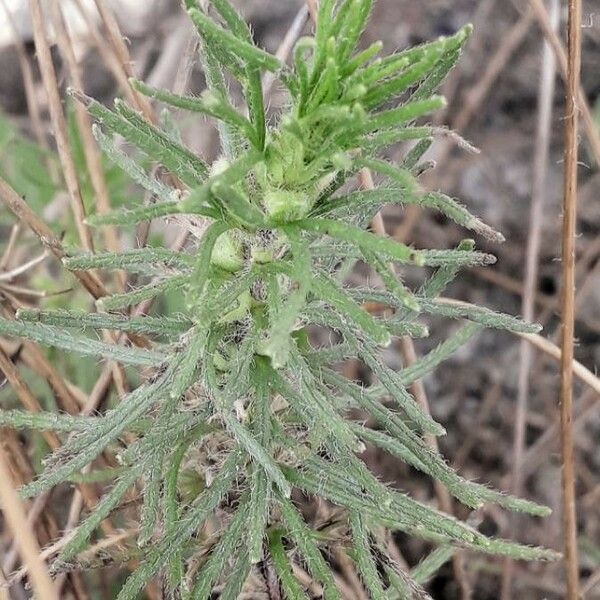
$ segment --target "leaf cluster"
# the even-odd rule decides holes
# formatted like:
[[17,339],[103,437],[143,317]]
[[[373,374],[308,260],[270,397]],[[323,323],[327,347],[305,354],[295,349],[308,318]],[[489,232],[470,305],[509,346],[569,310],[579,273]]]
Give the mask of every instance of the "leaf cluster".
[[[201,38],[200,56],[209,88],[200,97],[180,96],[134,81],[137,91],[169,106],[199,113],[217,122],[224,154],[211,166],[121,100],[110,109],[76,91],[72,93],[94,116],[96,140],[109,158],[155,197],[154,203],[89,217],[90,226],[128,226],[163,217],[204,219],[207,225],[192,252],[150,247],[116,253],[74,254],[63,260],[69,270],[120,270],[155,275],[148,283],[97,300],[97,312],[21,310],[16,321],[0,321],[0,332],[84,355],[93,355],[141,368],[146,381],[110,411],[91,417],[0,411],[0,425],[52,430],[68,434],[62,447],[47,458],[44,472],[20,491],[27,499],[73,478],[106,450],[120,447],[110,489],[61,550],[54,569],[70,564],[88,545],[99,524],[115,510],[136,481],[143,486],[136,568],[119,592],[119,600],[134,599],[147,582],[159,573],[186,598],[207,599],[217,587],[221,598],[237,598],[255,564],[270,561],[286,599],[307,598],[306,591],[294,575],[293,562],[301,561],[329,599],[341,598],[325,551],[330,540],[310,527],[290,498],[294,489],[328,500],[346,511],[340,541],[349,537],[347,552],[373,599],[427,597],[417,581],[402,571],[387,554],[381,540],[382,527],[441,544],[443,553],[454,547],[524,559],[551,559],[553,552],[484,536],[479,531],[379,481],[358,457],[367,444],[375,445],[443,484],[462,504],[475,509],[488,502],[534,515],[546,515],[548,509],[461,478],[424,440],[424,435],[442,435],[445,429],[417,404],[407,389],[484,327],[531,332],[538,328],[486,309],[447,304],[436,298],[463,267],[493,263],[493,256],[476,251],[469,239],[455,249],[417,249],[368,231],[369,220],[388,203],[414,204],[439,212],[477,234],[496,240],[502,237],[451,197],[423,191],[417,180],[420,160],[436,131],[415,121],[444,106],[435,91],[457,60],[471,30],[466,26],[455,35],[382,57],[379,43],[357,51],[373,0],[321,0],[315,34],[296,43],[291,67],[254,45],[250,29],[226,0],[210,0],[208,10],[189,0],[186,8]],[[386,365],[381,352],[395,337],[428,335],[422,319],[429,314],[468,321],[464,327],[413,365],[398,372]],[[269,125],[260,81],[263,71],[275,72],[289,93],[289,106]],[[186,309],[180,314],[132,316],[131,307],[173,291],[184,295]],[[360,260],[371,267],[385,287],[349,289],[342,283],[343,268]],[[341,376],[332,365],[348,357],[359,358],[374,374],[379,384],[368,388]],[[428,267],[429,277],[420,290],[410,290],[391,269],[392,264]],[[173,175],[168,181],[152,175],[115,142],[118,135]],[[100,329],[146,337],[152,342],[143,348],[99,342],[92,334]],[[346,192],[353,175],[367,167],[382,176],[382,188]],[[417,142],[399,165],[381,158],[388,146],[407,139]],[[312,346],[308,333],[314,325],[328,330],[335,341],[325,349]],[[349,419],[349,410],[358,408],[377,425],[371,428]],[[210,539],[202,526],[218,513],[223,527]],[[244,91],[245,107],[237,107],[228,90],[233,81]],[[379,318],[365,310],[364,302],[376,302],[388,308]]]

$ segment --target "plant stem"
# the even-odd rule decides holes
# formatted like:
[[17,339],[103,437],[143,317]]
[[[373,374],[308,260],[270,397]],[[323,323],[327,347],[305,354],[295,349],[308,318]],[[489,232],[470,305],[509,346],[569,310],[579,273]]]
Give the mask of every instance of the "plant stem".
[[579,116],[578,101],[581,60],[581,30],[582,4],[581,0],[568,0],[569,15],[568,28],[568,72],[566,98],[564,163],[565,163],[564,186],[564,208],[562,238],[562,280],[561,303],[562,338],[560,397],[563,515],[565,562],[568,600],[576,600],[579,596],[579,580],[577,548],[574,451],[573,447],[572,404],[574,341],[575,249],[577,205],[578,127]]

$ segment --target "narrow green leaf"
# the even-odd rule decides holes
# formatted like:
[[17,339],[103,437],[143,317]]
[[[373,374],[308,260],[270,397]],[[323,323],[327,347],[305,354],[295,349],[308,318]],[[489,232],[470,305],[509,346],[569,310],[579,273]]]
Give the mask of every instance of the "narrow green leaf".
[[503,242],[505,239],[503,235],[484,223],[478,218],[474,216],[462,205],[455,200],[441,193],[434,192],[426,194],[420,198],[420,204],[424,207],[436,209],[458,224],[467,228],[493,242]]
[[260,209],[253,204],[242,194],[221,181],[217,181],[212,185],[211,190],[214,195],[220,202],[221,206],[235,218],[240,223],[252,231],[265,226],[265,216]]
[[[398,70],[397,67],[405,65],[409,67],[395,76],[383,81],[378,81],[370,90],[364,100],[365,105],[371,109],[378,107],[392,98],[397,97],[403,93],[416,83],[426,78],[442,55],[444,50],[444,43],[442,42],[433,44],[423,53],[421,59],[409,66],[408,66],[407,57],[400,57],[396,64],[391,63],[387,69],[383,68],[376,75],[380,79],[387,73]],[[428,96],[422,96],[423,100]]]
[[291,489],[287,481],[271,456],[269,456],[263,447],[245,427],[229,412],[225,412],[222,416],[224,422],[227,428],[232,434],[238,442],[258,464],[262,467],[269,478],[279,489],[285,497],[291,496]]
[[140,115],[128,107],[121,101],[114,101],[118,114],[108,109],[101,104],[75,91],[73,95],[86,106],[91,115],[106,126],[113,133],[121,136],[145,153],[148,157],[159,162],[186,184],[193,187],[204,181],[208,172],[206,165],[188,150],[176,143],[163,133],[143,119]]
[[356,132],[362,135],[383,129],[387,129],[401,125],[415,120],[420,117],[445,107],[446,103],[444,98],[436,96],[427,99],[410,102],[398,108],[378,113],[371,117],[369,117],[363,125],[357,125]]
[[282,538],[282,531],[276,530],[269,535],[269,550],[277,576],[281,585],[287,600],[307,600],[308,598],[302,587],[294,575],[292,565],[283,545]]
[[241,549],[230,572],[231,574],[228,578],[222,591],[219,596],[219,600],[238,600],[242,591],[244,585],[251,571],[252,565],[248,557]]
[[255,132],[250,121],[237,111],[225,98],[210,90],[205,91],[200,97],[183,96],[155,88],[137,80],[132,80],[132,84],[135,89],[147,96],[174,107],[194,112],[198,112],[214,118],[223,122],[236,129],[250,141],[257,144]]
[[476,306],[456,301],[448,301],[444,299],[438,299],[424,300],[420,300],[423,311],[433,314],[450,318],[464,318],[487,327],[511,331],[517,333],[533,334],[541,332],[541,326],[534,324],[526,323],[519,319],[506,314],[498,313],[484,307]]
[[310,572],[324,587],[323,595],[325,600],[340,600],[341,596],[336,588],[332,572],[314,541],[312,532],[308,527],[299,513],[291,501],[280,497],[279,504],[289,535],[293,540],[304,557]]
[[92,425],[93,421],[85,417],[80,417],[62,413],[43,412],[37,413],[32,413],[21,410],[0,410],[0,426],[15,429],[26,429],[61,432],[68,433],[85,430]]
[[228,186],[233,186],[247,177],[253,168],[261,161],[263,157],[261,153],[255,150],[250,150],[242,154],[223,171],[213,176],[203,185],[194,189],[181,203],[181,212],[193,214],[197,211],[204,210],[207,205],[210,206],[213,201],[212,194],[213,187],[217,184]]
[[358,330],[378,344],[383,346],[387,346],[391,343],[391,338],[389,333],[384,325],[380,323],[365,310],[353,301],[351,297],[333,281],[328,277],[323,274],[319,274],[313,281],[312,290],[320,299],[330,305],[343,316],[352,320],[355,324]]
[[127,250],[117,253],[110,252],[93,254],[69,256],[61,260],[68,270],[111,269],[125,269],[137,267],[142,268],[158,264],[183,270],[189,270],[194,264],[193,256],[180,252],[174,252],[170,250],[158,247],[145,247],[140,249]]
[[38,322],[62,328],[81,328],[104,329],[123,331],[145,335],[175,335],[183,333],[189,329],[192,325],[191,321],[182,315],[169,317],[134,317],[101,313],[89,313],[81,311],[60,310],[46,311],[35,309],[20,309],[16,316],[19,321]]
[[193,383],[196,372],[199,367],[201,358],[203,353],[207,335],[206,331],[201,326],[196,326],[190,331],[188,343],[181,352],[182,356],[178,369],[174,376],[174,380],[170,392],[171,399],[177,399],[184,395],[187,390]]
[[351,0],[346,3],[349,7],[348,17],[341,29],[339,36],[339,41],[337,51],[337,58],[339,63],[343,64],[348,61],[357,44],[363,32],[373,6],[373,0]]
[[438,436],[446,433],[445,428],[432,419],[431,416],[423,411],[406,389],[397,373],[382,363],[377,356],[374,349],[367,343],[357,344],[357,348],[364,361],[378,378],[387,391],[402,410],[423,432]]
[[154,535],[158,523],[160,518],[160,504],[162,489],[163,464],[165,456],[165,452],[161,449],[157,449],[151,467],[146,469],[144,474],[143,501],[140,516],[139,532],[137,542],[139,546],[144,546],[148,544]]
[[151,283],[147,285],[132,291],[103,297],[97,300],[95,305],[101,310],[118,310],[153,298],[161,294],[173,291],[181,288],[190,283],[190,275],[175,275],[161,281]]
[[357,245],[359,248],[378,253],[388,259],[404,263],[422,265],[421,252],[382,236],[378,236],[351,225],[330,219],[304,219],[294,222],[293,226],[303,230],[321,234]]
[[177,525],[170,531],[165,534],[161,541],[149,550],[140,566],[131,574],[119,592],[116,600],[136,600],[138,594],[146,584],[194,534],[201,525],[217,506],[227,491],[238,471],[242,458],[240,453],[234,450],[228,457],[210,487],[185,511]]
[[42,345],[57,348],[87,356],[99,356],[111,360],[115,360],[124,364],[140,366],[156,366],[164,362],[164,357],[161,353],[130,347],[126,347],[115,344],[109,344],[89,338],[75,336],[60,328],[36,323],[12,321],[0,319],[0,334],[12,337],[26,338]]
[[144,414],[148,408],[161,399],[168,389],[169,381],[169,369],[166,374],[153,383],[140,386],[115,408],[106,413],[104,417],[96,421],[97,425],[94,429],[80,433],[70,438],[66,444],[49,457],[46,461],[46,469],[37,479],[21,488],[20,495],[24,498],[29,498],[41,493],[64,481],[74,473],[80,470],[97,457],[111,442],[115,440]]
[[118,480],[111,490],[106,494],[103,497],[91,513],[77,528],[58,556],[54,566],[54,570],[62,562],[66,562],[75,556],[84,549],[90,537],[103,521],[117,505],[130,487],[134,484],[139,474],[135,468],[130,468],[126,474]]
[[147,174],[144,168],[117,146],[110,137],[106,136],[98,125],[94,123],[93,128],[93,134],[100,147],[109,159],[131,177],[131,179],[153,194],[162,202],[169,202],[173,201],[177,194],[177,190],[171,188],[158,179]]
[[461,329],[418,360],[413,364],[403,369],[399,374],[399,379],[403,385],[408,386],[432,371],[443,362],[453,356],[455,352],[475,335],[484,327],[475,323],[470,323]]
[[196,255],[194,271],[191,277],[191,284],[189,294],[189,300],[190,308],[202,301],[206,292],[206,286],[209,279],[213,251],[218,240],[225,232],[232,228],[230,225],[223,221],[214,221],[204,233],[200,241],[200,245]]
[[182,202],[176,201],[171,202],[161,202],[135,208],[115,211],[104,214],[98,214],[87,217],[86,222],[89,226],[96,227],[107,225],[131,225],[163,217],[185,213],[213,217],[219,217],[218,212],[208,206],[197,206],[192,210],[189,206],[184,209]]
[[214,583],[218,580],[219,576],[227,570],[229,561],[236,547],[243,543],[244,535],[244,528],[248,517],[249,507],[249,500],[247,492],[242,499],[231,521],[222,535],[219,541],[212,551],[210,557],[206,563],[201,569],[196,578],[195,583],[190,596],[194,600],[207,600],[210,596]]
[[445,40],[444,54],[439,60],[429,75],[413,93],[411,99],[417,100],[429,97],[439,86],[459,59],[462,48],[469,38],[473,30],[473,26],[469,23],[459,30],[454,36],[450,37]]
[[188,9],[188,13],[192,21],[202,36],[210,43],[215,44],[234,57],[242,59],[245,63],[265,70],[274,72],[280,69],[282,66],[279,60],[275,57],[220,27],[200,11],[194,8]]
[[454,470],[450,468],[440,455],[434,452],[394,413],[382,404],[371,392],[329,369],[323,369],[319,370],[323,379],[343,393],[348,395],[375,418],[378,423],[389,432],[392,438],[380,432],[368,431],[356,432],[364,439],[382,448],[443,483],[451,493],[464,504],[473,508],[479,507],[485,502],[493,502],[510,509],[544,517],[550,513],[548,508],[529,501],[506,495],[460,477]]
[[263,542],[267,525],[267,520],[269,512],[269,482],[264,472],[261,468],[256,468],[252,475],[252,478],[247,537],[248,559],[251,564],[255,564],[261,561],[263,557]]
[[363,251],[364,260],[373,267],[381,278],[386,288],[400,300],[409,311],[420,312],[420,306],[414,294],[404,286],[397,276],[393,266],[385,263],[374,253]]
[[353,551],[353,557],[358,566],[361,577],[364,584],[370,595],[373,600],[386,600],[385,592],[375,563],[371,552],[367,529],[366,529],[363,516],[356,511],[350,511],[349,516],[352,531]]

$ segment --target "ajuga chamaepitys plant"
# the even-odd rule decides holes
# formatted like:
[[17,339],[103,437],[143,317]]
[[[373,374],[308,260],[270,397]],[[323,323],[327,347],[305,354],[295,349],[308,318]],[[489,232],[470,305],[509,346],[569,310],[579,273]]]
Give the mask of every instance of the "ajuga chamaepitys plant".
[[[28,498],[75,477],[109,447],[115,452],[121,465],[113,470],[114,482],[64,546],[54,564],[55,571],[75,563],[102,522],[136,484],[141,491],[138,543],[129,550],[138,565],[120,589],[119,600],[133,599],[150,579],[159,575],[176,594],[201,600],[218,591],[223,599],[238,598],[251,573],[269,566],[285,599],[308,597],[292,563],[302,564],[330,600],[341,597],[326,550],[331,545],[345,548],[371,598],[427,598],[419,584],[428,576],[427,563],[408,575],[387,555],[381,531],[398,530],[439,544],[441,554],[454,547],[524,559],[552,559],[553,552],[486,537],[473,528],[380,482],[359,458],[367,443],[376,445],[443,484],[456,499],[473,509],[489,501],[511,510],[544,516],[545,508],[463,479],[424,441],[424,434],[442,435],[445,429],[418,406],[406,387],[433,369],[484,326],[530,333],[538,328],[486,309],[441,301],[438,296],[462,267],[492,263],[493,257],[474,250],[474,242],[466,240],[456,249],[415,249],[368,231],[370,221],[385,204],[413,204],[440,212],[472,232],[500,242],[502,237],[445,194],[423,192],[416,178],[436,128],[414,122],[445,104],[434,92],[458,58],[471,29],[466,27],[453,36],[382,57],[380,43],[356,50],[374,0],[321,0],[315,34],[297,42],[290,68],[254,45],[250,30],[226,0],[186,1],[186,9],[201,38],[200,55],[209,89],[198,97],[178,96],[134,80],[135,90],[164,104],[211,117],[218,124],[223,154],[210,166],[123,101],[111,110],[75,91],[96,121],[95,136],[108,156],[157,198],[155,203],[88,218],[91,226],[127,226],[174,214],[193,223],[197,242],[189,253],[154,247],[116,253],[74,254],[63,261],[70,270],[123,269],[152,276],[149,284],[99,299],[96,313],[21,310],[16,321],[0,321],[0,332],[87,355],[102,357],[142,368],[143,383],[106,414],[84,417],[4,411],[0,423],[65,433],[64,445],[47,458],[44,471],[21,491]],[[386,365],[380,353],[395,336],[425,336],[427,314],[469,321],[457,333],[413,365],[397,373]],[[333,533],[311,530],[291,498],[294,489],[325,499],[345,510]],[[260,81],[264,71],[275,72],[289,93],[287,108],[268,121]],[[128,308],[176,289],[185,299],[185,312],[137,317]],[[360,358],[380,382],[366,388],[336,372],[331,365],[348,357]],[[376,272],[386,288],[344,286],[344,274],[359,259]],[[168,178],[157,178],[113,142],[117,134],[169,171]],[[429,270],[426,283],[416,291],[405,286],[389,265],[416,265]],[[385,184],[374,190],[351,191],[352,178],[365,167],[380,175]],[[143,343],[112,345],[82,334],[81,330],[113,330]],[[417,141],[399,165],[380,158],[386,147],[404,140]],[[331,332],[333,341],[328,347],[313,347],[308,330],[315,325]],[[374,429],[349,419],[348,412],[357,407],[372,418]],[[246,107],[235,106],[228,90],[233,81],[242,89]],[[362,305],[370,301],[389,307],[382,317],[373,317]],[[217,515],[220,529],[209,534],[203,526]]]

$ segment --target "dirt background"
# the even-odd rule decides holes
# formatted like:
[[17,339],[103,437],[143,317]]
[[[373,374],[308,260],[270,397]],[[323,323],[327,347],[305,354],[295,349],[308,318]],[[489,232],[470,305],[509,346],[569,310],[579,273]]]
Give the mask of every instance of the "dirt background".
[[[466,271],[448,291],[448,296],[515,314],[520,314],[536,139],[538,88],[543,37],[535,22],[525,29],[522,42],[510,53],[488,92],[466,123],[463,112],[493,60],[522,17],[510,2],[487,0],[378,0],[365,42],[382,38],[388,51],[450,33],[469,21],[475,23],[474,35],[461,62],[444,88],[450,107],[439,117],[439,124],[462,125],[460,133],[482,150],[477,156],[438,141],[428,157],[444,161],[424,177],[426,186],[458,197],[474,212],[505,234],[507,241],[499,247],[477,242],[498,256],[498,264],[489,269]],[[446,425],[449,433],[441,442],[442,453],[466,476],[509,490],[519,361],[519,340],[507,334],[486,330],[424,381],[434,417]],[[553,507],[554,515],[542,521],[527,517],[513,523],[504,512],[493,509],[480,510],[481,529],[487,533],[515,537],[521,541],[560,548],[560,466],[556,425],[558,376],[555,361],[536,352],[527,417],[524,495]],[[580,263],[576,358],[593,372],[600,363],[600,241],[600,175],[583,143],[578,252]],[[600,402],[578,383],[576,390],[576,432],[581,576],[585,584],[600,568],[600,446]],[[554,100],[549,161],[545,187],[540,274],[537,285],[536,312],[547,337],[558,340],[556,309],[559,290],[563,86],[558,80]],[[138,74],[160,85],[171,85],[176,63],[187,38],[188,27],[175,2],[158,2],[153,13],[130,28],[124,20]],[[434,214],[390,210],[385,213],[387,230],[420,247],[451,247],[467,234]],[[275,51],[301,4],[298,0],[238,0],[238,4],[253,25],[257,41]],[[564,582],[560,566],[517,564],[512,598],[531,600],[564,598]],[[600,91],[600,0],[585,2],[583,84],[593,107]],[[29,127],[17,61],[11,48],[0,51],[0,104],[25,131]],[[474,600],[499,599],[501,561],[468,554],[464,564]],[[388,457],[369,451],[368,462],[384,478],[422,499],[435,501],[431,483]],[[117,92],[97,53],[82,40],[78,47],[85,67],[86,93],[109,101]],[[429,589],[436,600],[462,597],[450,563],[441,570]],[[214,134],[201,122],[186,122],[187,141],[198,150],[214,156]],[[427,352],[458,325],[432,321],[431,338],[417,342],[417,353]],[[423,545],[399,536],[398,548],[409,564],[415,564],[427,549]],[[586,598],[600,598],[600,584],[588,590]],[[399,351],[390,352],[390,364],[401,365]],[[197,72],[192,86],[201,90],[203,77]],[[457,516],[468,516],[460,506],[454,506]],[[275,107],[282,100],[275,91],[272,102]],[[561,33],[566,25],[562,14]]]

